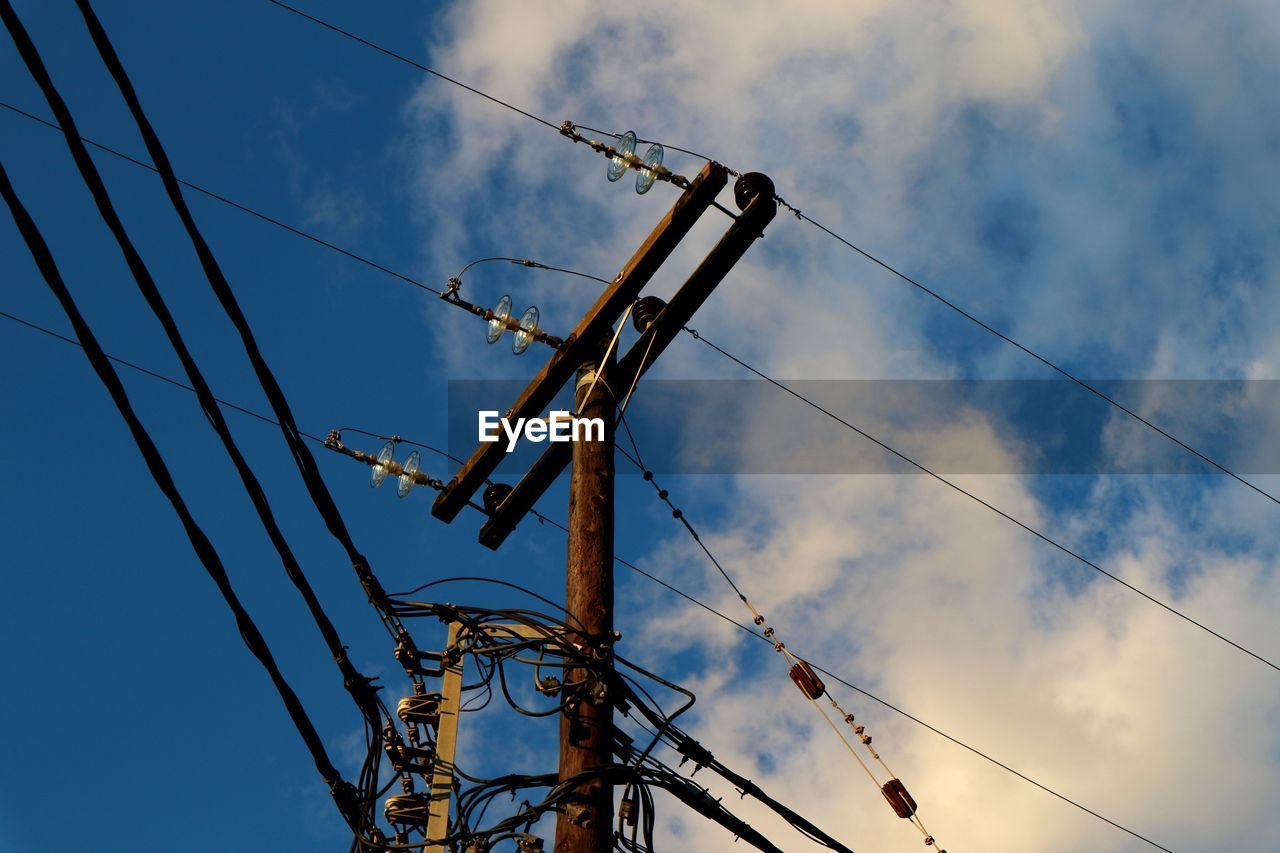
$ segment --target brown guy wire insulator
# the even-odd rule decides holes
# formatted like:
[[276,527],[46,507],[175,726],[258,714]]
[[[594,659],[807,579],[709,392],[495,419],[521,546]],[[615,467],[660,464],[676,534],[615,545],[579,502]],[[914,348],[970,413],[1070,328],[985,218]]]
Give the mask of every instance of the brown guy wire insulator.
[[[870,768],[857,753],[852,745],[818,703],[818,699],[825,695],[840,717],[854,732],[873,760],[879,763],[891,781],[897,781],[897,785],[889,789],[896,792],[899,786],[904,794],[906,789],[872,746],[872,736],[867,734],[864,725],[854,723],[854,715],[844,711],[835,699],[826,690],[825,684],[809,664],[790,652],[763,615],[756,609],[704,543],[693,526],[671,499],[669,492],[658,484],[652,471],[623,450],[622,454],[641,470],[645,481],[650,483],[659,499],[671,509],[673,517],[678,519],[736,593],[752,615],[753,624],[762,628],[764,638],[773,642],[774,651],[782,655],[789,665],[789,675],[800,691],[817,710],[872,782],[886,797],[890,796]],[[935,841],[917,815],[914,800],[910,800],[911,806],[909,817],[913,825],[926,838],[926,844],[932,845]],[[745,193],[767,189],[761,186],[752,187],[745,175],[739,185]],[[639,458],[639,450],[632,435],[633,448]],[[693,337],[699,337],[695,331],[686,329]]]

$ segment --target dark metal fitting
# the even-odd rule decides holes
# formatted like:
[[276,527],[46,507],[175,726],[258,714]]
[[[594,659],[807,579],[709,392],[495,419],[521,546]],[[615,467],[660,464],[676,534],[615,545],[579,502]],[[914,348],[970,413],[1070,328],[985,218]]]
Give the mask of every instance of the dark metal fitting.
[[619,816],[628,826],[635,826],[637,822],[638,802],[632,797],[625,798],[620,802],[619,812]]
[[595,822],[592,810],[583,806],[570,804],[565,807],[569,817],[573,823],[585,829],[589,829],[593,827]]
[[384,816],[388,823],[409,826],[425,827],[430,817],[431,796],[424,793],[416,793],[399,796],[388,797],[384,805]]
[[427,725],[433,727],[438,726],[442,696],[436,692],[431,694],[418,694],[402,698],[397,705],[396,714],[406,725],[415,724]]
[[493,483],[484,490],[482,498],[485,510],[491,515],[495,514],[498,508],[507,497],[513,490],[512,486],[501,483]]
[[758,172],[749,172],[742,175],[735,181],[734,190],[735,201],[740,210],[745,211],[750,202],[758,196],[773,197],[775,193],[775,188],[773,182],[768,176]]
[[654,296],[644,296],[635,303],[632,312],[632,318],[634,327],[638,332],[643,333],[649,328],[666,306],[666,301]]

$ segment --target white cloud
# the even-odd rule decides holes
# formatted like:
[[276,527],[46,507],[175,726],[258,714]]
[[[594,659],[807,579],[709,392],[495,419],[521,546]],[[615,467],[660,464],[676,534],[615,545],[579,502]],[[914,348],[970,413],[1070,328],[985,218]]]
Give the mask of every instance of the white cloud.
[[[935,4],[666,4],[624,5],[475,3],[457,7],[436,40],[434,60],[459,78],[548,116],[658,137],[770,173],[788,200],[1067,365],[1100,376],[1265,376],[1275,362],[1277,200],[1262,188],[1276,185],[1275,10],[1267,6],[968,2]],[[1086,805],[1179,850],[1271,849],[1277,830],[1280,682],[1272,671],[1071,561],[981,508],[922,476],[742,480],[721,522],[701,531],[794,648]],[[585,149],[459,90],[428,80],[408,107],[421,148],[422,215],[432,269],[455,269],[478,253],[517,254],[610,275],[671,201],[664,186],[642,198],[604,180],[604,163]],[[784,212],[697,318],[698,329],[781,377],[823,378],[1046,374]],[[1108,480],[1071,502],[1041,500],[1034,484],[1006,476],[962,481],[993,504],[1088,551],[1114,572],[1253,648],[1277,656],[1274,507],[1238,488]],[[696,731],[721,758],[860,850],[907,850],[919,844],[839,749],[769,655],[724,626],[631,587],[654,659],[694,661],[684,681],[701,696]],[[930,827],[951,850],[1138,850],[1146,846],[905,720],[837,687],[917,798]],[[684,539],[659,541],[646,565],[736,616],[739,606]],[[517,302],[540,302],[548,328],[573,322],[584,294],[567,283],[532,276]],[[659,822],[682,849],[724,849],[724,832],[669,806]],[[703,348],[678,344],[662,361],[667,376],[732,375]],[[680,249],[654,287],[670,290],[724,225],[712,220]],[[519,370],[474,357],[481,345],[472,330],[442,342],[449,369]],[[934,434],[997,454],[1023,452],[972,419]],[[803,849],[799,837],[730,791],[726,800],[787,849]],[[689,173],[698,166],[671,153],[668,164]]]

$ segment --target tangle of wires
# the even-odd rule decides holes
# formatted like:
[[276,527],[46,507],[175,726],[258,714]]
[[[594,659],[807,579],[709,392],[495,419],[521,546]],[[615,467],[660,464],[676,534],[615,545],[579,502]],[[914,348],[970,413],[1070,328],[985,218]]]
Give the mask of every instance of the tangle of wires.
[[[709,767],[736,785],[740,793],[762,799],[807,836],[836,850],[848,849],[716,761],[711,753],[674,725],[695,703],[695,694],[615,653],[614,646],[620,635],[593,637],[559,605],[516,584],[484,578],[460,577],[437,580],[410,591],[391,595],[395,614],[402,619],[431,618],[456,626],[455,643],[442,654],[445,662],[467,661],[460,697],[455,698],[459,712],[476,712],[490,705],[496,695],[521,716],[538,719],[572,715],[585,703],[607,703],[633,724],[634,737],[616,725],[613,731],[614,762],[561,780],[555,773],[530,774],[512,773],[489,779],[452,764],[457,781],[447,838],[432,842],[478,853],[512,841],[517,850],[542,850],[542,841],[532,832],[540,819],[555,812],[578,822],[595,819],[580,803],[582,787],[594,781],[622,788],[614,835],[614,849],[628,851],[654,850],[655,813],[654,789],[662,789],[760,850],[781,850],[722,805],[719,798],[656,757],[657,748],[664,745],[680,756],[680,765],[692,759],[696,768]],[[535,598],[545,609],[479,607],[412,600],[418,595],[442,584],[479,582],[506,587]],[[426,845],[427,841],[411,842],[405,828],[399,828],[395,849]],[[501,807],[511,812],[495,820],[490,813]],[[672,698],[661,700],[654,695],[662,690]],[[516,807],[494,805],[505,800]]]

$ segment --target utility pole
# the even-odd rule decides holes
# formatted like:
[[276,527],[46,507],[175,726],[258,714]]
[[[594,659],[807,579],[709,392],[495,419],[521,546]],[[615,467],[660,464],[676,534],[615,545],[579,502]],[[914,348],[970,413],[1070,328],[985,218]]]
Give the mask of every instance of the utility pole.
[[[496,550],[543,493],[570,464],[569,538],[566,571],[566,607],[576,646],[597,661],[566,672],[558,777],[562,781],[613,765],[613,643],[614,440],[616,392],[633,387],[777,214],[772,182],[759,172],[739,176],[733,190],[740,214],[735,216],[714,202],[727,181],[728,172],[721,164],[708,162],[675,203],[504,415],[509,420],[540,417],[576,370],[575,407],[578,418],[601,419],[604,439],[553,443],[514,487],[496,483],[484,489],[484,507],[489,518],[480,530],[480,543]],[[557,815],[555,853],[605,853],[613,849],[613,781],[599,772],[576,785]],[[655,297],[639,297],[642,289],[706,210],[714,205],[733,217],[733,223],[668,303]],[[498,442],[482,443],[442,490],[432,507],[433,516],[450,523],[497,469],[506,452]],[[629,306],[639,337],[622,357],[611,358],[606,345]]]
[[[614,507],[614,400],[606,381],[595,381],[606,365],[597,360],[578,369],[575,391],[575,411],[583,418],[601,418],[604,427],[601,441],[573,441],[568,518],[569,532],[566,571],[566,607],[569,625],[580,625],[583,634],[572,638],[585,648],[612,649],[614,595],[613,580]],[[580,668],[566,674],[566,683],[595,682],[593,688],[561,717],[559,778],[563,780],[612,763],[613,735],[613,697],[609,695],[608,670],[594,673]],[[613,788],[598,777],[577,788],[568,810],[557,815],[555,853],[592,853],[611,849],[613,825]]]

